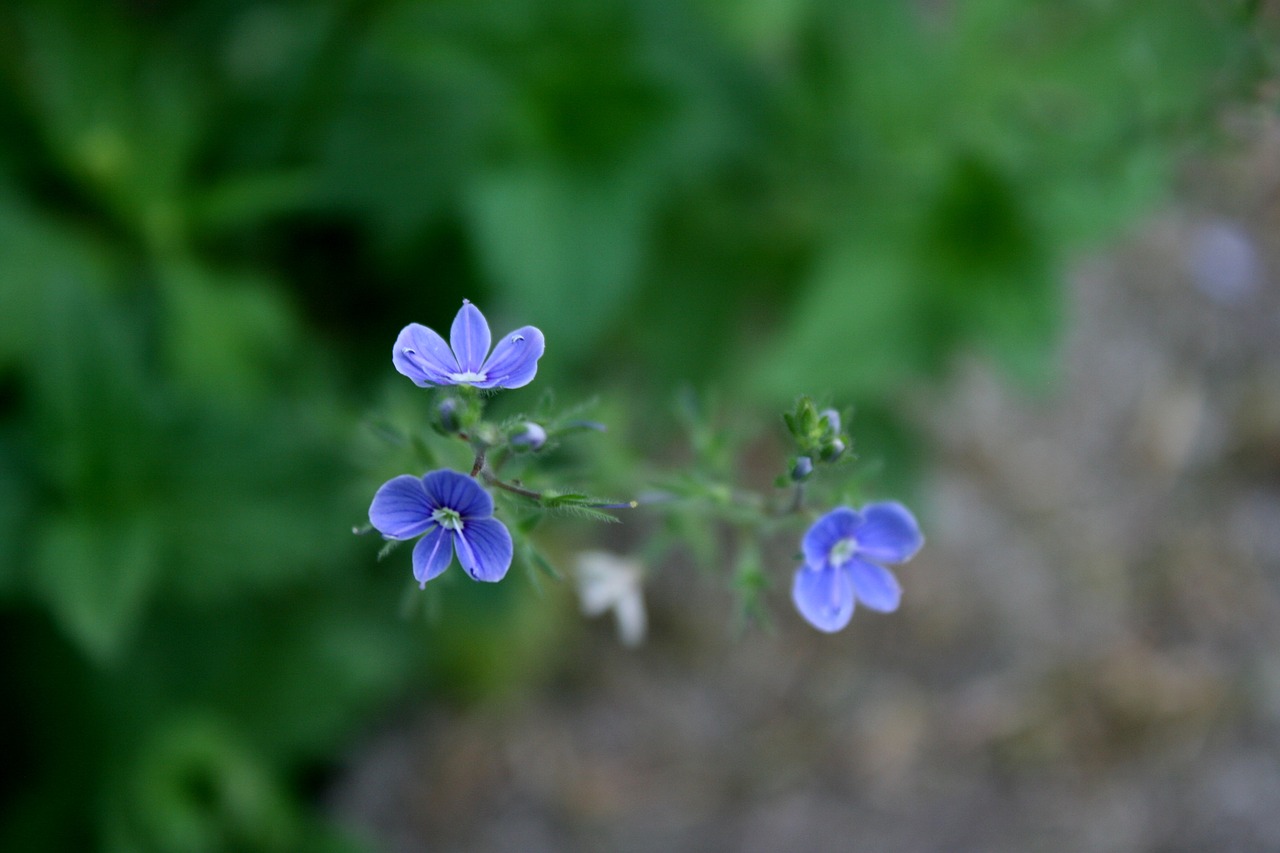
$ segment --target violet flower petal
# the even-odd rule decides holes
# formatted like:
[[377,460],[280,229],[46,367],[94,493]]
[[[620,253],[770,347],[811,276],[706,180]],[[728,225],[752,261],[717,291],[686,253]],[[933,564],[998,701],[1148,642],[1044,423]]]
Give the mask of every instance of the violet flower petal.
[[410,475],[400,475],[383,484],[375,494],[369,509],[369,518],[372,525],[386,538],[403,540],[412,538],[426,531],[432,524],[432,507],[422,481]]
[[456,359],[445,341],[433,330],[417,323],[411,323],[402,329],[393,347],[393,364],[397,371],[408,377],[420,386],[457,384],[451,376],[459,370]]
[[899,606],[901,598],[901,588],[894,574],[884,567],[855,558],[845,568],[850,577],[854,593],[858,602],[875,611],[886,613],[895,611]]
[[443,573],[451,563],[453,555],[452,539],[449,531],[435,525],[415,544],[412,554],[412,559],[414,576],[421,586]]
[[792,594],[793,601],[803,617],[816,628],[829,633],[841,630],[850,622],[855,606],[854,589],[848,572],[827,568],[816,569],[808,565],[797,569],[793,583]]
[[460,562],[471,577],[478,581],[495,582],[503,578],[511,565],[513,554],[513,540],[505,525],[495,519],[487,518],[466,522],[463,529],[456,534],[456,544]]
[[858,554],[874,561],[895,564],[908,560],[920,550],[924,541],[915,518],[907,508],[897,502],[885,502],[868,505],[862,509],[863,523],[855,532]]
[[453,510],[465,521],[489,517],[493,511],[493,501],[491,496],[471,477],[449,469],[442,469],[426,474],[422,479],[423,488],[432,509],[445,508]]
[[[482,368],[491,343],[491,333],[487,322],[477,307],[466,300],[456,315],[451,328],[450,343],[461,372],[479,376],[483,375]],[[477,384],[469,379],[464,379],[465,384]]]
[[482,381],[471,383],[481,388],[517,388],[528,384],[536,374],[538,361],[545,351],[545,339],[542,332],[534,326],[523,326],[500,339],[480,371],[486,378]]

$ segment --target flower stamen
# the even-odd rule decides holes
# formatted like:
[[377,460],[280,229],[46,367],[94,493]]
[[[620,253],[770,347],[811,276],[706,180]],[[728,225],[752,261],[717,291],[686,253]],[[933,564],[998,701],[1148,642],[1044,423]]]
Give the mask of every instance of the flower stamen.
[[829,561],[832,567],[839,568],[851,560],[858,549],[856,538],[851,537],[846,537],[838,541],[832,547],[829,553]]
[[461,531],[464,526],[463,520],[457,511],[447,508],[442,507],[433,511],[432,516],[433,521],[445,530]]

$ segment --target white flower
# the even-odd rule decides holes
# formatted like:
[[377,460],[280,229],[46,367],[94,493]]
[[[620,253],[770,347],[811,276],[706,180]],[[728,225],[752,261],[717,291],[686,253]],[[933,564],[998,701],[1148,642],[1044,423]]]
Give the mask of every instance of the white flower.
[[643,642],[646,631],[647,619],[641,587],[644,567],[638,562],[600,551],[588,551],[579,554],[576,563],[577,588],[583,613],[588,616],[596,616],[613,609],[621,642],[631,648]]

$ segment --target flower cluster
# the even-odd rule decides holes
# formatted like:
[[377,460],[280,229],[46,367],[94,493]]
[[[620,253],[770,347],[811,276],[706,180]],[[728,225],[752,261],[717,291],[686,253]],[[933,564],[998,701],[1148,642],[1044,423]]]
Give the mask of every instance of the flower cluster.
[[[532,508],[613,520],[605,511],[637,506],[640,502],[603,500],[572,490],[533,491],[519,479],[502,479],[501,467],[528,461],[571,431],[603,430],[603,425],[568,415],[540,423],[518,416],[498,425],[483,420],[483,390],[522,388],[533,380],[546,345],[541,330],[524,325],[493,343],[488,323],[477,307],[465,299],[451,326],[448,342],[433,330],[417,323],[406,326],[397,337],[391,358],[395,369],[419,386],[453,387],[432,401],[430,428],[445,438],[467,442],[476,456],[468,474],[442,467],[419,476],[404,474],[389,479],[376,491],[368,511],[369,523],[389,541],[417,540],[412,551],[413,576],[422,588],[456,561],[473,581],[498,582],[508,574],[517,545],[526,563],[557,575],[528,539],[513,540],[512,530],[496,517],[490,486],[525,500]],[[911,512],[899,503],[881,502],[861,507],[838,506],[818,518],[802,537],[803,564],[795,571],[791,598],[802,617],[822,632],[836,632],[847,626],[858,603],[882,613],[898,609],[902,589],[887,566],[907,561],[924,545],[920,529]],[[659,512],[681,513],[693,506],[763,536],[781,518],[802,518],[826,474],[853,458],[840,412],[802,396],[784,418],[795,449],[775,484],[783,491],[777,501],[739,490],[713,467],[695,468],[644,503]],[[642,588],[645,570],[639,561],[602,552],[581,553],[574,570],[583,611],[590,616],[613,610],[622,642],[638,645],[647,631]],[[736,581],[745,613],[755,612],[761,590],[768,588],[759,565],[760,542],[744,544]],[[716,446],[704,431],[699,446]],[[706,524],[685,535],[692,543]]]
[[786,413],[784,417],[789,431],[796,443],[799,453],[794,459],[788,476],[791,481],[798,483],[808,479],[814,472],[816,463],[834,463],[844,458],[848,437],[843,433],[840,413],[832,408],[818,410],[811,400],[803,397],[797,404],[795,411]]
[[[378,488],[368,512],[370,524],[389,540],[406,540],[420,537],[412,552],[413,574],[421,586],[444,572],[455,558],[473,580],[495,582],[505,577],[513,558],[513,540],[505,525],[493,517],[493,499],[474,478],[445,468],[421,476],[399,475]],[[546,344],[542,332],[533,326],[525,326],[503,337],[490,353],[491,335],[487,321],[477,307],[465,300],[453,322],[448,345],[434,330],[415,323],[406,326],[396,339],[392,361],[396,369],[420,386],[467,385],[482,389],[523,387],[533,379]],[[547,437],[536,424],[526,424],[522,436],[525,446],[535,449]],[[445,401],[437,415],[443,424],[456,428],[456,401]]]

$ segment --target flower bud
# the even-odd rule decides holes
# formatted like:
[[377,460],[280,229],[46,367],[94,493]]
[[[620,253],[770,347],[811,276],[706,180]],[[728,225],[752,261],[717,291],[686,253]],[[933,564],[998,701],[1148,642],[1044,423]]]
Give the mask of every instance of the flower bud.
[[796,460],[790,475],[792,480],[796,482],[800,482],[808,478],[811,474],[813,470],[813,463],[810,457],[806,456],[799,456]]
[[841,420],[839,412],[833,408],[823,409],[819,414],[819,417],[826,417],[827,421],[829,433],[838,436],[841,431]]
[[437,405],[435,410],[436,424],[441,431],[446,434],[452,434],[458,432],[461,426],[458,401],[452,397],[447,397]]
[[834,462],[842,456],[846,449],[845,443],[840,438],[835,438],[823,445],[820,452],[820,459],[824,462]]
[[536,451],[543,446],[547,438],[547,434],[544,428],[535,422],[525,422],[509,439],[509,443],[514,447]]

